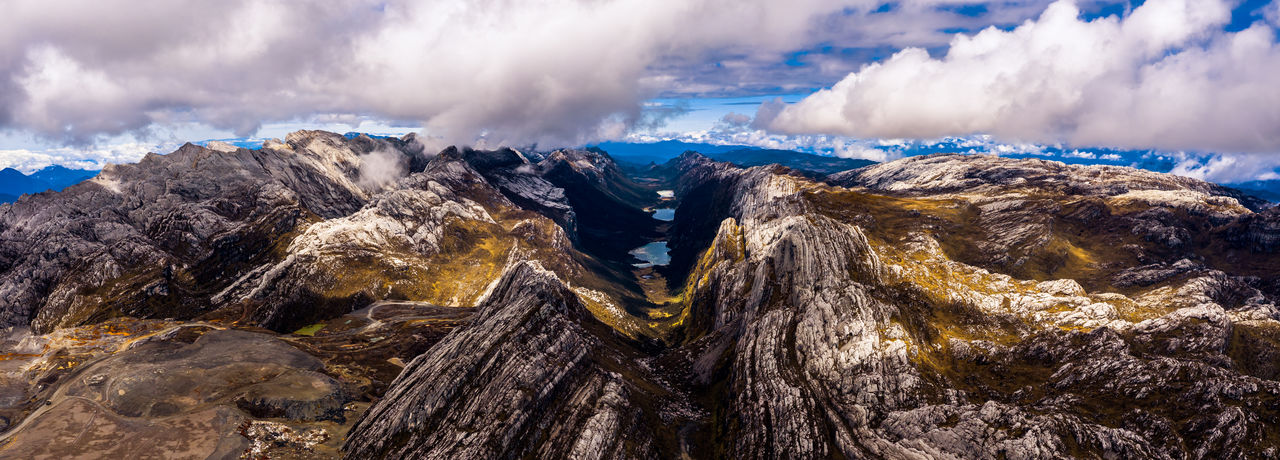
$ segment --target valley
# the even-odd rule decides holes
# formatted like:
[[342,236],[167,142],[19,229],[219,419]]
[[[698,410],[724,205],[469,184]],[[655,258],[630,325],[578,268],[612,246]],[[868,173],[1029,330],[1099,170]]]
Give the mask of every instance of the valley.
[[[928,155],[826,174],[767,164],[745,168],[692,153],[628,174],[602,149],[535,152],[457,148],[427,153],[413,136],[380,139],[303,130],[254,150],[212,143],[113,167],[85,183],[0,206],[0,341],[10,353],[0,356],[0,456],[60,457],[100,451],[123,457],[174,455],[196,458],[849,458],[1272,457],[1280,455],[1280,373],[1271,361],[1280,354],[1280,209],[1236,191],[1197,180],[1131,169],[971,155]],[[361,165],[376,151],[394,151],[402,174],[393,181],[370,181]]]
[[1280,64],[1280,0],[543,1],[299,0],[3,1],[0,29],[0,459],[367,460],[775,460],[1197,460],[1280,459]]

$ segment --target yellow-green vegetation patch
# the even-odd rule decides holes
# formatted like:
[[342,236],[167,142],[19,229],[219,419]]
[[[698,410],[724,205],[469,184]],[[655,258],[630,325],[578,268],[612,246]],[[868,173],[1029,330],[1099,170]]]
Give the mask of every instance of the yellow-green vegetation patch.
[[613,329],[631,338],[637,338],[644,333],[643,323],[616,304],[611,297],[602,292],[582,287],[573,287],[574,291],[585,308],[598,320]]
[[719,235],[712,242],[711,246],[703,252],[692,270],[684,288],[684,292],[688,293],[705,286],[710,280],[710,276],[715,267],[722,263],[735,263],[746,259],[746,246],[744,230],[736,221],[730,220],[722,224],[722,228],[727,228],[727,232]]
[[[1145,241],[1133,234],[1124,220],[1108,217],[1107,205],[1099,199],[1079,199],[1059,194],[1023,194],[1016,198],[1022,203],[1014,209],[990,215],[983,211],[981,197],[950,195],[931,197],[909,197],[880,195],[862,190],[824,189],[805,194],[821,214],[865,228],[870,240],[879,239],[883,246],[897,246],[922,234],[935,239],[948,259],[1029,280],[1075,279],[1083,283],[1087,289],[1115,289],[1106,282],[1105,272],[1115,266],[1132,266],[1136,262],[1129,251],[1117,250],[1128,245],[1143,245]],[[1005,217],[1033,224],[1035,219],[1025,220],[1039,213],[1047,213],[1059,216],[1099,214],[1094,220],[1055,219],[1054,224],[1028,233],[1028,237],[1012,241],[1008,247],[981,245],[992,240],[1000,230],[992,227],[991,221],[1001,222]]]
[[[1170,302],[1147,301],[1137,302],[1127,299],[1121,300],[1110,300],[1107,302],[1116,308],[1118,318],[1133,323],[1138,323],[1145,320],[1156,318],[1163,316],[1177,310],[1177,306]],[[1170,290],[1166,288],[1161,288],[1167,291]]]
[[325,327],[325,324],[321,323],[317,323],[299,329],[292,333],[296,335],[309,336],[314,336],[317,332]]
[[[97,323],[125,315],[127,310],[147,312],[151,314],[177,316],[185,306],[181,301],[183,292],[196,284],[190,273],[178,266],[166,279],[164,267],[137,268],[95,286],[82,286],[63,311],[53,310],[42,311],[38,321],[45,317],[60,318],[58,323],[40,326],[71,327]],[[147,295],[154,283],[162,283],[165,288],[174,291],[174,295]]]
[[822,189],[806,193],[806,197],[815,204],[821,213],[841,221],[854,223],[888,239],[892,244],[912,233],[937,225],[949,226],[952,230],[966,228],[962,225],[977,216],[967,201],[954,198],[922,198],[894,197],[844,189]]
[[424,280],[430,280],[426,300],[442,305],[461,306],[473,306],[488,284],[500,276],[505,267],[508,254],[516,244],[501,226],[484,222],[454,219],[447,224],[444,240],[451,241],[451,245],[428,261]]

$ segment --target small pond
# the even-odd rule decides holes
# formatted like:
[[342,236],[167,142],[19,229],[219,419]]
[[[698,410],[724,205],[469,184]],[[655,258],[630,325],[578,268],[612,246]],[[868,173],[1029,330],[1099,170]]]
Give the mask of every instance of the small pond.
[[654,266],[664,266],[670,263],[669,249],[666,241],[657,241],[645,245],[632,250],[628,253],[645,262],[632,265],[638,268],[646,268]]

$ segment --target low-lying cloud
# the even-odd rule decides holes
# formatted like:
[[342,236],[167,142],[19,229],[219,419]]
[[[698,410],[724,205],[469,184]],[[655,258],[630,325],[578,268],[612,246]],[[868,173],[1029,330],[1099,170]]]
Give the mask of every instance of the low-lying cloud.
[[[92,148],[83,148],[61,147],[37,151],[25,149],[0,149],[0,167],[16,169],[27,174],[52,165],[58,165],[74,169],[100,169],[109,163],[120,164],[137,162],[150,151],[157,148],[157,144],[145,143],[126,143]],[[171,151],[179,147],[182,143],[163,143],[158,146],[163,151]]]
[[360,156],[358,183],[368,191],[380,191],[384,189],[406,175],[408,169],[409,157],[395,149],[383,146]]
[[[1240,32],[1224,32],[1234,3],[1216,0],[1149,0],[1126,16],[1084,20],[1074,2],[1063,0],[1050,5],[1041,16],[1011,30],[989,29],[973,35],[956,35],[944,56],[935,58],[922,48],[906,48],[882,63],[871,64],[795,104],[770,103],[760,107],[755,124],[775,133],[898,138],[927,138],[985,133],[1012,142],[1066,143],[1083,146],[1227,152],[1280,152],[1280,50],[1275,29],[1262,21]],[[1267,6],[1268,17],[1275,16],[1275,4]]]
[[1170,172],[1174,174],[1186,176],[1219,183],[1239,183],[1257,180],[1271,181],[1280,179],[1280,175],[1276,172],[1280,165],[1280,155],[1236,154],[1215,154],[1206,156],[1192,155],[1183,156]]

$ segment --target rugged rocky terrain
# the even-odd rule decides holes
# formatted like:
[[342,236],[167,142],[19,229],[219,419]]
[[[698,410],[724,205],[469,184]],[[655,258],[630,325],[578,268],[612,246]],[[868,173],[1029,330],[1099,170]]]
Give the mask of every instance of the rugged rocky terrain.
[[[90,182],[0,207],[0,321],[9,328],[0,365],[0,453],[30,458],[109,452],[116,456],[424,458],[1067,458],[1267,458],[1280,456],[1280,252],[1280,211],[1237,191],[1190,179],[1129,169],[958,155],[918,157],[837,173],[820,180],[777,166],[742,168],[686,153],[642,185],[629,179],[602,150],[423,152],[414,138],[376,139],[302,131],[256,150],[188,145],[171,154],[108,169]],[[671,264],[637,270],[626,250],[659,239],[671,247]],[[648,215],[660,188],[673,188],[678,206],[669,225]]]
[[[736,189],[711,248],[691,271],[691,320],[695,330],[693,371],[710,383],[723,382],[719,420],[738,419],[714,426],[725,455],[735,457],[791,456],[1021,458],[1108,456],[1135,458],[1274,457],[1277,384],[1268,364],[1241,348],[1275,350],[1276,249],[1255,244],[1268,233],[1242,222],[1275,221],[1274,210],[1257,214],[1228,191],[1189,180],[1139,172],[964,156],[935,156],[904,160],[839,175],[832,180],[854,188],[830,188],[757,169],[742,173],[687,157],[687,190],[729,180]],[[1037,174],[1058,174],[1057,180],[1036,181]],[[1175,242],[1168,235],[1192,235]]]

